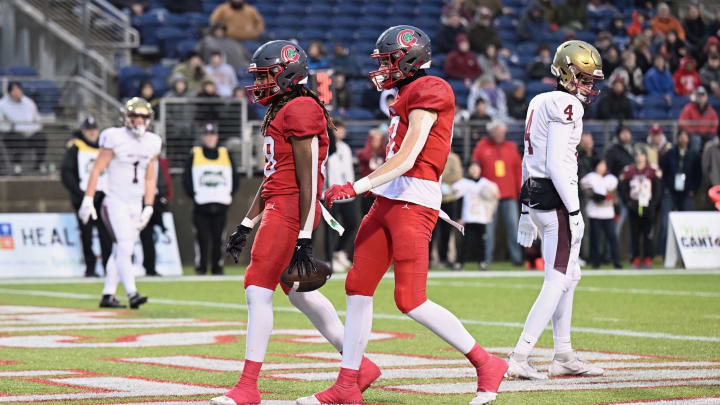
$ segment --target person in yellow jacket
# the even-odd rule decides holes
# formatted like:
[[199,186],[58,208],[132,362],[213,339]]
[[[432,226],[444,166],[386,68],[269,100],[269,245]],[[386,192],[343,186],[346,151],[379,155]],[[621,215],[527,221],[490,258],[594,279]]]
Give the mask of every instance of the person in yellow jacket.
[[224,238],[227,211],[238,185],[238,177],[233,162],[227,149],[222,146],[218,146],[218,133],[216,124],[209,122],[203,125],[201,140],[201,145],[193,147],[186,161],[183,179],[183,187],[188,195],[194,202],[192,218],[196,238],[195,261],[196,274],[201,275],[206,274],[208,261],[210,257],[211,274],[216,275],[223,275],[223,264],[222,245]]

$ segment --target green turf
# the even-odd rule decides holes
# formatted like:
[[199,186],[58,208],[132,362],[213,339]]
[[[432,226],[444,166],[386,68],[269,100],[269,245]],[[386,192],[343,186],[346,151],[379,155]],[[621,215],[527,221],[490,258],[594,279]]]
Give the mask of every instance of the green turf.
[[[573,327],[660,333],[670,335],[720,337],[720,273],[673,274],[630,276],[612,275],[584,277],[576,293],[573,318]],[[110,376],[134,376],[187,383],[232,386],[238,377],[238,372],[210,372],[106,361],[111,358],[195,355],[241,359],[244,352],[244,337],[238,337],[238,343],[142,348],[13,349],[0,347],[0,361],[20,363],[0,365],[0,370],[83,370]],[[513,274],[523,277],[469,278],[430,278],[428,288],[428,298],[444,306],[464,320],[470,333],[485,347],[508,347],[516,343],[522,327],[476,324],[471,321],[504,322],[522,324],[544,280],[529,272]],[[173,318],[181,317],[243,322],[247,320],[242,282],[223,280],[199,282],[141,282],[137,283],[141,292],[150,296],[150,303],[128,317]],[[418,324],[401,318],[393,303],[393,280],[387,278],[378,288],[374,303],[374,330],[408,333],[411,337],[369,343],[368,352],[400,353],[462,358],[444,342]],[[573,346],[580,349],[661,356],[700,361],[720,361],[720,343],[715,342],[622,336],[576,331],[573,335]],[[604,390],[529,392],[508,393],[498,396],[497,404],[584,404],[636,400],[720,395],[720,386],[716,385]],[[101,287],[99,283],[0,284],[0,305],[29,305],[96,309]],[[92,341],[110,342],[124,335],[175,331],[239,329],[243,326],[214,327],[188,326],[167,328],[87,330],[71,328],[61,331],[11,332],[0,336],[70,334],[90,337]],[[371,388],[364,396],[367,402],[402,404],[468,404],[471,394],[437,396],[402,393]],[[261,377],[260,389],[272,393],[264,399],[292,399],[327,387],[328,381],[306,382],[275,380]],[[0,393],[7,395],[78,392],[75,388],[48,385],[22,378],[0,378]],[[274,336],[269,345],[267,362],[289,362],[284,353],[332,351],[331,345],[289,343]],[[274,321],[275,328],[313,329],[304,315],[286,310],[291,307],[283,293],[277,292],[274,301],[277,308]],[[321,290],[339,310],[345,309],[344,282],[333,279]],[[382,382],[378,385],[471,381],[453,378],[429,381],[407,379]],[[45,402],[49,404],[113,403],[118,399],[54,402]],[[552,347],[552,333],[548,329],[541,338],[537,346]],[[46,296],[48,292],[80,294],[71,298]],[[5,289],[32,291],[41,295],[11,294]],[[239,274],[243,269],[230,267],[227,274]],[[184,303],[158,303],[159,299],[178,300]],[[171,400],[166,397],[146,397],[141,400]],[[209,396],[195,396],[182,399],[205,399]]]

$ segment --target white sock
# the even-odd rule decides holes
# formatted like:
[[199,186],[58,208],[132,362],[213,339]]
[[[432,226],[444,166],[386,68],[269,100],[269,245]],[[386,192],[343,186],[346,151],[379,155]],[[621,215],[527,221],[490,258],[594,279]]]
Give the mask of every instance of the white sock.
[[114,243],[112,249],[112,253],[107,263],[106,268],[106,274],[103,291],[103,295],[115,295],[119,281],[116,262],[115,263],[116,257],[117,245],[118,244]]
[[373,297],[360,295],[351,295],[347,297],[347,309],[344,335],[341,367],[355,370],[359,370],[363,355],[368,342],[372,326],[373,302]]
[[405,314],[429,329],[463,354],[467,354],[474,346],[476,341],[469,333],[455,315],[443,307],[433,302],[428,299],[422,304]]
[[127,239],[128,240],[122,240],[117,242],[116,257],[116,264],[118,273],[121,281],[128,296],[134,295],[137,291],[135,283],[134,269],[132,262],[132,255],[135,241]]
[[315,327],[338,351],[342,351],[343,345],[343,341],[344,327],[337,314],[337,312],[331,302],[321,293],[317,290],[309,292],[299,292],[291,290],[288,296],[290,303],[303,312]]
[[515,353],[522,355],[528,355],[541,335],[553,315],[563,293],[563,289],[558,283],[553,280],[546,279],[540,292],[534,304],[529,313],[525,323],[523,332],[515,349]]
[[572,351],[571,340],[571,327],[572,309],[574,297],[574,291],[579,281],[573,281],[567,291],[564,292],[552,317],[553,332],[555,353],[564,353]]
[[274,291],[269,289],[257,286],[251,285],[245,291],[248,308],[248,318],[245,359],[263,363],[273,326],[273,306],[272,299]]

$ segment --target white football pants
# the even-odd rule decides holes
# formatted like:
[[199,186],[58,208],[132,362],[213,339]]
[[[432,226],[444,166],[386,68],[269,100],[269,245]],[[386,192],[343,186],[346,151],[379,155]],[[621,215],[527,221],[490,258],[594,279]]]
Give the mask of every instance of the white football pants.
[[137,291],[132,260],[132,255],[135,243],[139,236],[138,225],[142,208],[140,201],[136,204],[129,204],[121,200],[105,197],[101,211],[101,217],[113,239],[113,250],[107,266],[105,283],[103,291],[103,295],[114,295],[119,281],[122,281],[125,290],[128,295],[134,295]]

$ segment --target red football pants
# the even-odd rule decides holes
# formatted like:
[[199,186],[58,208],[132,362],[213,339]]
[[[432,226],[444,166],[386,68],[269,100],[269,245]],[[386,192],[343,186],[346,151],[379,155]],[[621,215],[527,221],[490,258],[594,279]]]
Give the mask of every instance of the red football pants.
[[[266,200],[261,224],[255,237],[251,252],[251,260],[244,277],[244,287],[246,288],[252,285],[274,290],[280,282],[281,274],[288,266],[292,257],[300,228],[300,218],[299,195],[283,195],[281,196],[274,196]],[[321,217],[320,202],[316,202],[315,219],[313,228],[316,228]],[[286,294],[290,291],[286,286],[281,284],[283,290]]]
[[346,279],[346,295],[356,295],[373,296],[377,286],[392,262],[394,266],[395,286],[395,303],[402,313],[407,313],[426,301],[426,284],[429,261],[429,244],[432,232],[438,218],[439,211],[415,204],[381,197],[377,197],[368,214],[364,217],[355,240],[355,250],[353,264]]

